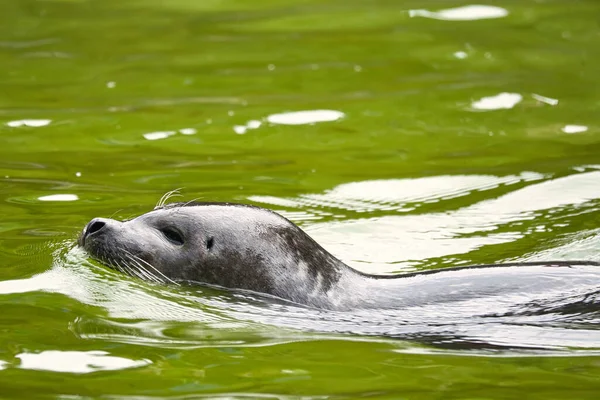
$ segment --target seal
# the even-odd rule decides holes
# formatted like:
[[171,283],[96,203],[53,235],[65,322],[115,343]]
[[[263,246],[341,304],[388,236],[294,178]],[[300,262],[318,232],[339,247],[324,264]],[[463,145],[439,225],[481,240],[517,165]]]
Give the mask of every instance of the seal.
[[208,285],[249,291],[269,295],[314,308],[335,310],[420,307],[481,298],[505,302],[511,299],[518,302],[560,299],[567,293],[582,296],[600,291],[600,263],[580,261],[498,264],[425,271],[416,273],[392,275],[371,275],[355,270],[332,255],[293,223],[273,211],[249,205],[226,203],[174,203],[166,205],[162,200],[155,209],[130,220],[122,221],[96,217],[83,229],[78,242],[92,258],[126,274],[157,283]]

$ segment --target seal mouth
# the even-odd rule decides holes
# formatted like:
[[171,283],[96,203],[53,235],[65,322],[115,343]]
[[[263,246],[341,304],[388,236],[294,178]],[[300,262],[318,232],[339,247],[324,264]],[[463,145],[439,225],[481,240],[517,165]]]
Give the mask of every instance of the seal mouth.
[[167,283],[178,285],[178,283],[164,274],[149,261],[142,256],[120,247],[110,247],[107,243],[102,240],[90,240],[89,236],[86,243],[85,235],[80,240],[84,244],[80,244],[90,258],[112,269],[127,275],[149,282],[162,284]]

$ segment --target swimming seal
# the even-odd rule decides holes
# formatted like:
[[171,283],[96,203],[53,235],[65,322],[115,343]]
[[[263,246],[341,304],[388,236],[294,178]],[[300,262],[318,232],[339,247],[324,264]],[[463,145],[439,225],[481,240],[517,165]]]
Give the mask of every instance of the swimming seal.
[[127,221],[99,218],[92,219],[83,230],[78,242],[92,258],[127,274],[155,282],[215,285],[231,289],[240,289],[271,295],[310,307],[333,310],[423,307],[482,298],[490,299],[491,303],[513,301],[523,303],[559,299],[567,295],[584,295],[600,291],[600,264],[592,262],[549,262],[491,265],[446,269],[399,275],[370,275],[355,270],[333,256],[289,220],[274,212],[254,206],[228,203],[190,203],[161,204],[149,212]]

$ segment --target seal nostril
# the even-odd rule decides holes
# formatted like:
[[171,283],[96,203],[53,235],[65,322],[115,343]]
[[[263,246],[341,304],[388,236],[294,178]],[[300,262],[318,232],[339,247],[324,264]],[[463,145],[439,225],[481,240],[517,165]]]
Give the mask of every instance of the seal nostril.
[[103,221],[95,220],[88,224],[85,235],[87,236],[99,231],[107,224]]

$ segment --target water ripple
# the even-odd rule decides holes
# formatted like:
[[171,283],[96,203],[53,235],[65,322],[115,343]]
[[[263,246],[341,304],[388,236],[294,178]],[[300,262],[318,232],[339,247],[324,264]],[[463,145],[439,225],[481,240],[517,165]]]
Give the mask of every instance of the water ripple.
[[[335,339],[375,341],[402,339],[397,344],[398,351],[412,352],[426,344],[451,351],[478,351],[488,348],[515,354],[532,350],[587,355],[600,351],[600,331],[596,327],[600,321],[599,292],[590,294],[584,285],[558,296],[542,291],[533,296],[515,292],[502,297],[488,296],[443,304],[422,305],[400,309],[358,310],[341,312],[310,309],[244,292],[233,292],[202,288],[183,288],[149,284],[88,263],[83,252],[77,248],[57,251],[53,269],[30,278],[0,282],[0,295],[41,291],[63,294],[89,305],[106,309],[109,317],[77,318],[71,325],[71,331],[83,339],[98,339],[166,348],[182,348],[234,346],[261,346],[299,341]],[[585,280],[598,274],[597,267],[581,267],[577,279]],[[569,269],[552,271],[558,274],[573,274]]]
[[[600,171],[590,171],[552,179],[536,172],[504,177],[482,176],[442,176],[426,178],[357,182],[341,185],[322,194],[306,194],[291,198],[278,198],[267,196],[250,196],[251,201],[293,209],[303,208],[300,220],[327,221],[308,224],[303,228],[334,254],[355,267],[374,273],[383,273],[413,266],[415,261],[469,253],[484,246],[513,242],[533,232],[546,230],[544,226],[537,224],[527,230],[517,225],[535,219],[540,213],[580,206],[591,200],[600,199]],[[523,184],[526,186],[495,198],[485,200],[455,209],[425,213],[417,211],[428,204],[437,203],[439,208],[444,208],[443,203],[472,193]],[[353,218],[335,218],[340,211],[360,213]],[[293,219],[296,214],[283,210],[283,214]],[[331,211],[327,215],[317,211]]]

